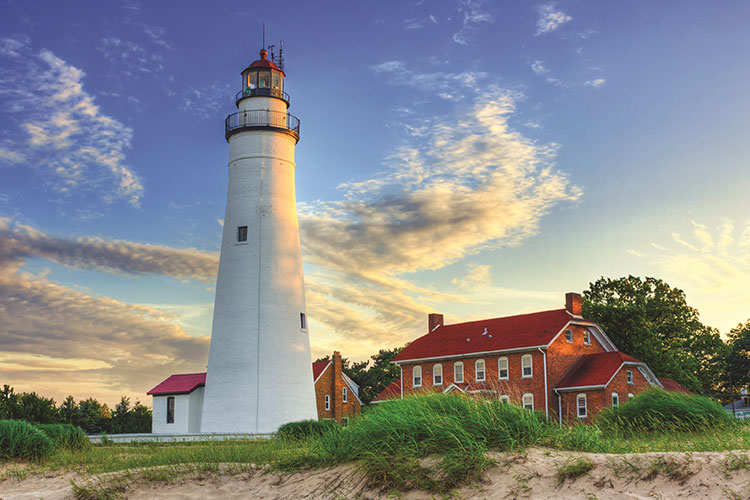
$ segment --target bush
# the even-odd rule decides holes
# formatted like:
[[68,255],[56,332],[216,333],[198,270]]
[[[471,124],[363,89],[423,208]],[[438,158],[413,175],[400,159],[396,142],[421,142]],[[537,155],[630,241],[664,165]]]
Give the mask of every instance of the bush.
[[339,430],[338,424],[333,420],[304,420],[289,423],[282,425],[277,432],[277,437],[284,439],[305,439],[311,437],[318,437],[324,434]]
[[731,417],[719,404],[703,396],[670,392],[655,388],[639,395],[633,400],[618,407],[609,408],[600,413],[597,423],[606,432],[619,432],[625,435],[643,434],[656,431],[665,432],[684,432],[703,431],[714,428],[730,425]]
[[27,422],[16,420],[0,420],[0,459],[11,459],[40,460],[47,457],[52,453],[54,448],[51,440],[43,432]]
[[89,439],[82,429],[71,424],[35,424],[36,427],[46,434],[56,448],[75,450],[80,450],[88,448],[91,444]]
[[[359,462],[372,482],[385,487],[403,489],[418,488],[445,491],[479,476],[489,462],[483,454],[488,448],[506,450],[534,444],[553,429],[542,414],[525,410],[519,406],[495,400],[437,394],[416,396],[381,403],[352,422],[350,426],[337,433],[322,436],[313,444],[314,452],[310,454],[308,465],[320,465],[354,461]],[[436,470],[424,467],[422,460],[431,455],[436,455],[439,461]]]

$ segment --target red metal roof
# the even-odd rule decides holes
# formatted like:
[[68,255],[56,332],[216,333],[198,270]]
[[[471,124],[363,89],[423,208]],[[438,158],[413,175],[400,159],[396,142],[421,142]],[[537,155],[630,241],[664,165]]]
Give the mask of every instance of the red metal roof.
[[678,392],[687,394],[691,394],[691,392],[683,387],[682,385],[672,379],[668,378],[659,378],[659,381],[662,385],[665,390],[674,392]]
[[534,313],[440,326],[435,330],[415,340],[394,358],[394,362],[474,353],[546,345],[573,317],[564,309]]
[[636,359],[631,357],[618,351],[584,355],[580,357],[576,363],[562,379],[558,384],[556,388],[566,388],[605,385],[625,362],[634,362],[641,363]]
[[280,72],[284,74],[273,61],[267,59],[267,52],[264,48],[260,52],[260,59],[253,62],[246,68],[243,72],[249,69],[262,68],[269,68]]
[[373,399],[372,402],[378,402],[383,401],[388,399],[399,398],[401,394],[401,384],[400,380],[396,380],[390,384]]
[[172,375],[151,390],[147,392],[147,395],[187,394],[199,387],[205,385],[206,373],[195,373],[191,374],[182,374]]
[[324,360],[320,361],[312,363],[313,375],[313,381],[317,380],[318,378],[329,364],[331,364],[331,360]]

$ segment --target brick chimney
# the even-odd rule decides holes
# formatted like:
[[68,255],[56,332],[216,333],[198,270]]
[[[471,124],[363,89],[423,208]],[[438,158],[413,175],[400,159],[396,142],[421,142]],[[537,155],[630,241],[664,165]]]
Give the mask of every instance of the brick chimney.
[[572,314],[578,316],[582,316],[582,309],[581,296],[579,293],[569,292],[565,294],[566,302],[566,310]]
[[433,331],[437,326],[442,326],[444,323],[444,318],[442,314],[434,313],[428,313],[428,333]]
[[333,351],[333,390],[332,401],[333,407],[332,407],[334,419],[339,423],[342,423],[343,415],[343,395],[344,381],[342,375],[342,358],[339,351]]

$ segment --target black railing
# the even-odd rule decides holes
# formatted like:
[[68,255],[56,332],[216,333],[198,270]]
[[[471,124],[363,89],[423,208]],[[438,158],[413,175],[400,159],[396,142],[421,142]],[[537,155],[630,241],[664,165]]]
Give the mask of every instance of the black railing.
[[276,97],[282,99],[287,102],[287,106],[288,106],[290,99],[288,94],[277,89],[267,88],[246,88],[236,94],[236,102],[245,97],[259,96]]
[[228,115],[225,121],[225,136],[227,140],[235,133],[248,129],[259,129],[268,128],[279,129],[293,136],[297,142],[299,137],[300,122],[298,118],[288,113],[268,110],[248,110]]

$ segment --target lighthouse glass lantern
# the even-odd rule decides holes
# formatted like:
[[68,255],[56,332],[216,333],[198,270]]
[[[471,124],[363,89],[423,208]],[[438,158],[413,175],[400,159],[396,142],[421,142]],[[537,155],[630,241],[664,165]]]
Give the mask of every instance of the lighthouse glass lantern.
[[264,49],[260,51],[260,59],[255,61],[242,72],[242,96],[270,96],[284,99],[283,85],[285,76],[282,70],[272,61],[268,60],[268,52]]

